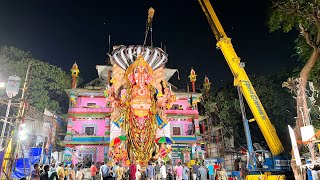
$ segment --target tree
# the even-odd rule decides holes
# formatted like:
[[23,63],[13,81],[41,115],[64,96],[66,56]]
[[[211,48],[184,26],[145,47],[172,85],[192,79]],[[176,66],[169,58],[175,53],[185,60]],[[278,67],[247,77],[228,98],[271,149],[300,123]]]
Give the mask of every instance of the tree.
[[[281,137],[285,149],[289,149],[291,147],[287,130],[287,124],[293,125],[294,121],[295,109],[294,100],[289,92],[282,88],[282,83],[290,74],[286,71],[282,71],[273,75],[266,75],[252,76],[252,83],[259,97],[261,102],[269,116],[270,120],[275,127],[277,131],[278,136]],[[242,145],[246,143],[245,140],[244,128],[241,120],[242,118],[237,90],[232,84],[230,84],[222,88],[205,98],[202,104],[209,113],[216,113],[219,118],[225,126],[232,128],[234,133],[233,136],[238,145]],[[256,123],[250,123],[250,130],[253,134],[252,137],[252,142],[263,142],[265,141],[260,129]],[[247,118],[249,119],[253,118],[253,114],[245,102]]]
[[13,47],[5,47],[7,46],[1,48],[0,53],[0,70],[2,78],[12,75],[16,75],[22,78],[22,85],[24,80],[27,68],[28,63],[31,62],[31,68],[30,73],[29,86],[27,92],[27,101],[34,107],[38,110],[42,112],[46,108],[57,113],[66,113],[68,106],[68,100],[66,92],[65,94],[65,89],[69,88],[71,84],[71,79],[69,75],[59,67],[50,64],[33,58],[30,52],[26,52]]
[[[206,116],[212,118],[217,116],[219,122],[216,122],[213,124],[218,125],[221,123],[224,127],[231,128],[233,132],[238,132],[232,134],[226,133],[223,135],[229,136],[233,136],[234,140],[239,143],[235,145],[237,146],[245,144],[243,128],[241,118],[242,120],[240,109],[239,101],[236,89],[232,84],[230,84],[224,87],[223,87],[212,94],[207,94],[203,92],[203,98],[201,102],[205,110]],[[225,132],[230,132],[226,130]]]
[[284,32],[288,32],[294,29],[298,30],[300,34],[296,41],[296,49],[301,58],[305,63],[299,74],[298,81],[299,84],[297,92],[297,113],[296,130],[298,138],[301,139],[300,128],[304,125],[304,121],[310,122],[310,119],[306,99],[306,95],[305,91],[307,84],[309,76],[316,77],[317,72],[313,71],[313,67],[318,65],[318,61],[320,56],[320,1],[308,0],[281,0],[281,1],[273,3],[271,14],[268,24],[271,32],[281,29]]
[[[316,0],[281,0],[275,3],[274,1],[271,11],[271,15],[268,23],[271,32],[277,30],[281,30],[286,33],[294,29],[299,31],[299,36],[296,41],[296,49],[301,58],[305,63],[299,74],[298,80],[296,104],[297,108],[297,117],[295,130],[297,134],[297,138],[301,140],[301,135],[300,128],[306,124],[309,125],[311,121],[308,109],[306,92],[307,82],[310,76],[311,75],[316,74],[313,68],[319,64],[320,50],[320,1]],[[300,172],[299,168],[293,168],[296,178],[302,179],[302,172]],[[309,149],[311,153],[312,159],[314,162],[315,158],[313,151],[313,144],[309,142]]]
[[[254,76],[252,78],[252,83],[270,119],[271,123],[275,126],[278,136],[281,137],[281,141],[283,145],[286,150],[290,150],[291,146],[290,139],[287,128],[288,125],[293,125],[295,121],[295,104],[294,100],[289,92],[282,88],[282,82],[286,80],[286,78],[292,74],[287,71],[282,71],[272,75]],[[260,129],[252,130],[250,131],[259,132],[260,134]],[[256,124],[253,128],[259,128]],[[262,138],[262,135],[258,136]]]

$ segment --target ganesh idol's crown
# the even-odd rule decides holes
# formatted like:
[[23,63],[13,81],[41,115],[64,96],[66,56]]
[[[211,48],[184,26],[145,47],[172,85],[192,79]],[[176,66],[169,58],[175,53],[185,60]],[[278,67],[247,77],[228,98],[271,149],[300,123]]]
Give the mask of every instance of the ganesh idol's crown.
[[112,59],[111,57],[112,62],[116,63],[118,66],[125,70],[135,61],[138,56],[138,55],[142,55],[143,59],[147,62],[152,69],[155,70],[159,68],[165,64],[168,60],[168,54],[164,52],[161,48],[137,45],[132,45],[127,47],[123,45],[121,45],[112,51],[111,55]]

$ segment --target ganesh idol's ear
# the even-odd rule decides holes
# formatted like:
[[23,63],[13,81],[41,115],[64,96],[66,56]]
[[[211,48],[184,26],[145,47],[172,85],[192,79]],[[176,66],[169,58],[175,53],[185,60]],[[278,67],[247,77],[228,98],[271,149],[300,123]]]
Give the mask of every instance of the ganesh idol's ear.
[[149,74],[148,73],[146,80],[145,79],[146,84],[149,84],[152,80],[152,76]]
[[131,83],[132,84],[136,83],[134,81],[134,75],[135,74],[131,73],[129,75],[128,73],[128,78]]

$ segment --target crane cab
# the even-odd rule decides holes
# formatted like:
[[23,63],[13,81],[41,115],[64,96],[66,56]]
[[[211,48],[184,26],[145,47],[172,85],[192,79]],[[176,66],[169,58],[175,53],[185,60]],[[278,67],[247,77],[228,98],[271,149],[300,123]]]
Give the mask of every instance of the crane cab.
[[249,159],[247,163],[247,165],[249,169],[249,171],[271,171],[273,168],[273,160],[272,155],[269,151],[263,150],[258,150],[256,151],[252,151],[250,155],[249,154]]
[[251,172],[255,172],[259,173],[264,172],[281,172],[290,171],[290,159],[289,157],[279,156],[272,156],[271,152],[270,152],[266,150],[258,150],[251,152],[248,159],[247,166],[249,171]]

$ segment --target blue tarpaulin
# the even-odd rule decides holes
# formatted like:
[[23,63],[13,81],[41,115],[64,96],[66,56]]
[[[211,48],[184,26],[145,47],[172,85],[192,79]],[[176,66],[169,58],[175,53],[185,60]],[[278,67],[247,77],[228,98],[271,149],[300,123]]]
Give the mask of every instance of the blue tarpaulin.
[[31,148],[30,151],[29,155],[30,159],[31,162],[30,162],[32,165],[36,163],[39,163],[40,161],[41,154],[42,152],[42,148]]
[[[2,151],[0,151],[0,170],[2,167],[2,163],[4,159],[4,152]],[[0,172],[0,174],[1,174],[1,173]]]
[[30,172],[32,168],[29,167],[31,167],[35,164],[37,163],[39,164],[42,151],[42,148],[31,148],[29,154],[29,158],[20,158],[16,160],[15,166],[13,166],[12,174],[11,177],[14,178],[21,178],[29,176]]
[[13,169],[11,177],[14,178],[22,178],[28,176],[30,173],[30,159],[28,158],[20,158],[22,159],[17,159],[15,166]]

